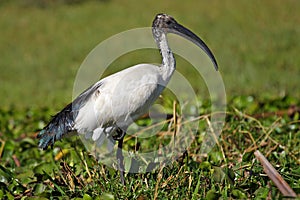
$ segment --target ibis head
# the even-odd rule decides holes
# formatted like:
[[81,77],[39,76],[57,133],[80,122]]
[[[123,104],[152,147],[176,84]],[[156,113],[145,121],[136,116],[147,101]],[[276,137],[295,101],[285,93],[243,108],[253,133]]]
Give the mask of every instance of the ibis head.
[[152,27],[153,35],[155,39],[155,40],[159,40],[162,34],[173,33],[185,38],[192,42],[202,49],[210,58],[213,63],[216,70],[218,70],[218,65],[216,60],[212,52],[204,42],[202,39],[201,39],[191,31],[178,23],[174,18],[169,15],[165,14],[157,14],[153,22]]

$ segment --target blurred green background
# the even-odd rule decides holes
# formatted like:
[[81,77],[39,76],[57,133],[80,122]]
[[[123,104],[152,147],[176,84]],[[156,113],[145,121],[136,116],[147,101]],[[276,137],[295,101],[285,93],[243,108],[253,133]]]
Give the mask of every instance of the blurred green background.
[[[78,69],[83,60],[94,47],[102,41],[117,33],[134,28],[150,26],[155,15],[162,12],[174,16],[177,20],[197,34],[201,36],[212,50],[217,58],[225,85],[228,98],[241,95],[252,95],[262,98],[279,97],[289,95],[296,98],[300,97],[299,87],[300,61],[299,53],[300,49],[300,13],[300,1],[294,0],[269,0],[261,1],[257,0],[223,1],[185,1],[173,0],[162,1],[106,0],[91,0],[87,1],[73,0],[22,0],[1,1],[0,3],[0,85],[1,107],[16,106],[14,107],[50,106],[54,108],[60,108],[72,100],[73,83]],[[124,56],[114,63],[112,69],[122,69],[138,63],[147,62],[160,62],[159,53],[152,51],[145,51]],[[184,65],[184,61],[180,61],[177,66]]]

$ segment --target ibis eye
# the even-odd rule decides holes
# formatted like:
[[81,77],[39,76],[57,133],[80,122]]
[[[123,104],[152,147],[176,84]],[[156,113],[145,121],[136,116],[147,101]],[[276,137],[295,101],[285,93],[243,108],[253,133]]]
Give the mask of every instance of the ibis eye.
[[172,24],[171,23],[171,20],[169,20],[165,23],[168,25]]

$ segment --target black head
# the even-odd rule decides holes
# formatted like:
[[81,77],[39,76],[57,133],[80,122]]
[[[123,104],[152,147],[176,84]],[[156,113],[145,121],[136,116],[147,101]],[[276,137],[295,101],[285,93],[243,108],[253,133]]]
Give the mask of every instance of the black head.
[[173,17],[166,14],[157,14],[153,22],[152,26],[153,28],[157,28],[163,31],[168,32],[168,29],[172,28],[174,24],[175,26],[177,23],[175,19]]
[[213,54],[206,44],[204,43],[202,39],[201,39],[191,31],[178,23],[173,17],[166,14],[157,14],[152,24],[152,29],[154,38],[158,41],[163,34],[172,33],[179,35],[189,40],[198,46],[209,56],[212,61],[214,65],[216,70],[218,70],[218,66],[215,58]]

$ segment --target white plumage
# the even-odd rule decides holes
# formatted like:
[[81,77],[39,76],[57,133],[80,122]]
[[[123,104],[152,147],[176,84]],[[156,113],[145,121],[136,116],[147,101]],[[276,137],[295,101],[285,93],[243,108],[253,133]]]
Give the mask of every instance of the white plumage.
[[[80,133],[92,132],[98,128],[103,132],[106,127],[106,133],[110,134],[116,127],[126,130],[128,126],[140,116],[145,113],[160,94],[169,80],[163,80],[163,71],[158,66],[149,64],[140,64],[121,71],[115,74],[109,76],[101,80],[94,85],[93,88],[97,88],[93,93],[91,97],[79,111],[75,121],[75,129]],[[96,131],[96,135],[92,136],[93,140],[99,137],[100,131]]]

